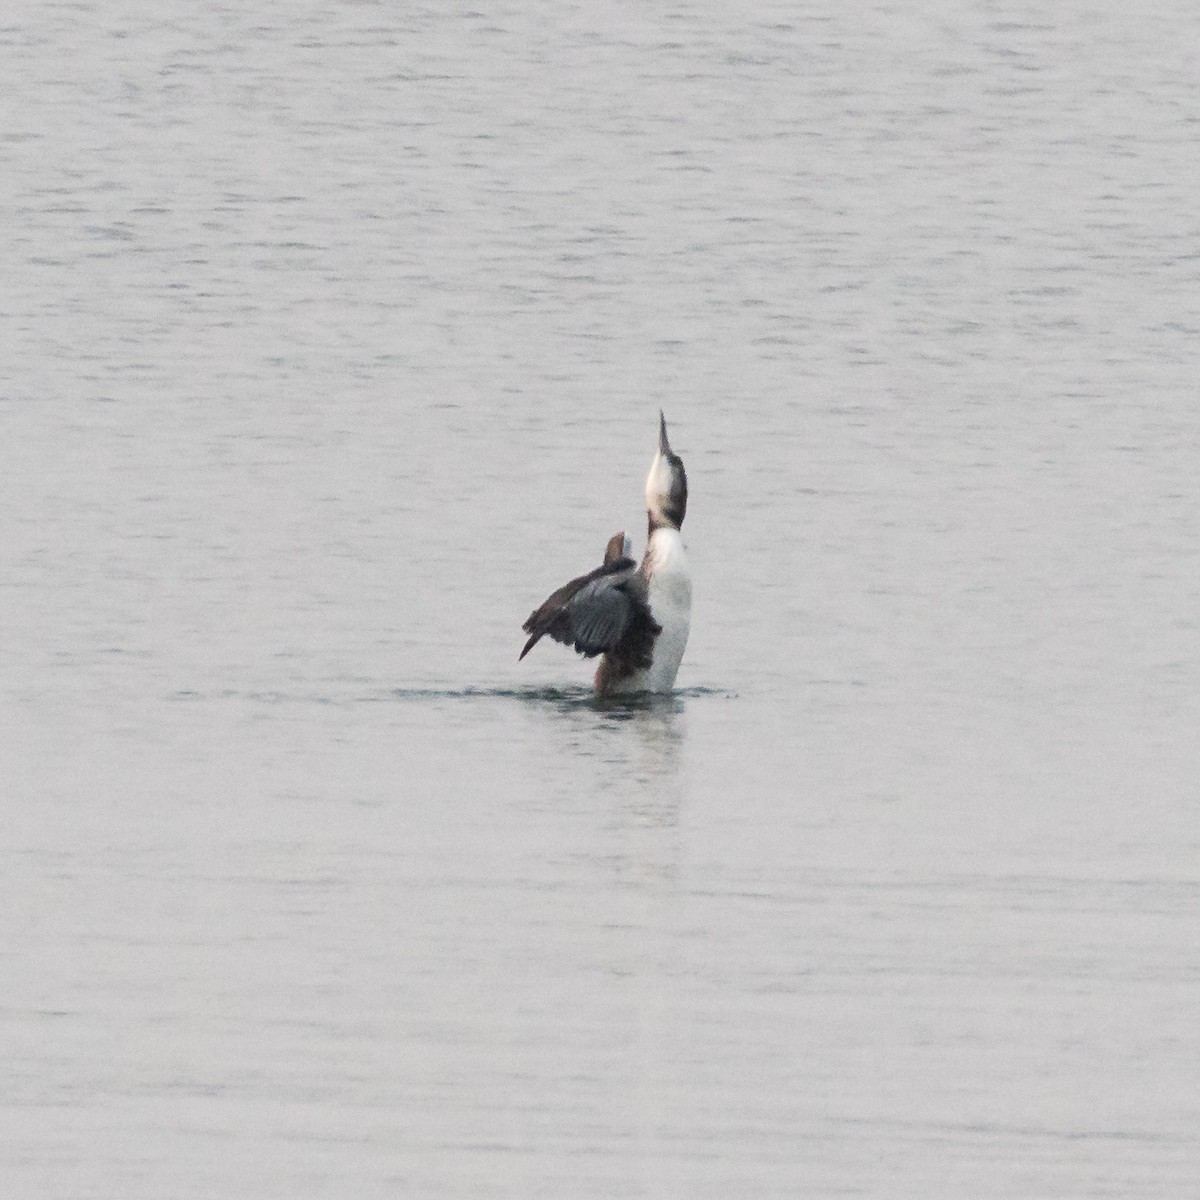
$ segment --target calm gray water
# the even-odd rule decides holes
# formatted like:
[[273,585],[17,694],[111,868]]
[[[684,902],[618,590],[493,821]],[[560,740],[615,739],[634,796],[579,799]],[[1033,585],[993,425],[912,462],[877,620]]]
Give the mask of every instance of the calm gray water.
[[[1,1174],[5,1195],[136,1200],[219,1198],[1171,1197],[1194,1195],[1200,1180],[1200,826],[1200,413],[1195,346],[1200,329],[1198,22],[1191,3],[716,4],[140,4],[20,4],[3,17],[1,454],[0,938]],[[589,665],[549,644],[518,665],[522,619],[555,585],[595,564],[614,529],[642,536],[641,492],[662,406],[690,475],[694,632],[673,699],[606,709],[588,699]]]

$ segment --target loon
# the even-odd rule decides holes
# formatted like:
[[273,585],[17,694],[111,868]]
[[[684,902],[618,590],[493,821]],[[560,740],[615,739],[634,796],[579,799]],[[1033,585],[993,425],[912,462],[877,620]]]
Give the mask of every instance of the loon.
[[684,465],[669,445],[665,418],[660,411],[659,447],[646,480],[645,495],[648,518],[648,544],[640,566],[630,556],[631,541],[620,531],[609,540],[602,565],[557,589],[525,622],[522,630],[530,635],[518,659],[523,659],[543,636],[573,647],[586,658],[601,656],[594,683],[598,695],[669,692],[673,686],[689,635],[692,587],[680,531],[685,516],[688,491]]

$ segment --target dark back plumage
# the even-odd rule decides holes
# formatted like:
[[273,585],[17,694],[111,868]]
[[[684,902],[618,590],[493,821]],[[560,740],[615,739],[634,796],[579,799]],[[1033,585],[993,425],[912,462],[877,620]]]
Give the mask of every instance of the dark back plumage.
[[607,544],[604,559],[604,565],[609,565],[625,556],[625,534],[623,530],[611,536]]

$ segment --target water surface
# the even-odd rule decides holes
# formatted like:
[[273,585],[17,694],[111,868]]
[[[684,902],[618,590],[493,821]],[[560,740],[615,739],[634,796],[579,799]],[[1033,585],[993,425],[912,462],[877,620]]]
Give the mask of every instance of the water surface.
[[[1197,1023],[1198,536],[1194,20],[1187,6],[966,4],[928,12],[761,4],[395,6],[316,2],[161,14],[136,4],[40,4],[2,24],[10,102],[0,152],[6,204],[0,539],[5,546],[0,838],[6,1134],[0,1164],[14,1194],[83,1197],[354,1197],[1183,1196],[1200,1174]],[[545,644],[518,665],[521,620],[553,587],[596,564],[614,530],[642,535],[641,491],[662,407],[688,470],[695,621],[676,696],[627,706],[592,700],[588,664]]]

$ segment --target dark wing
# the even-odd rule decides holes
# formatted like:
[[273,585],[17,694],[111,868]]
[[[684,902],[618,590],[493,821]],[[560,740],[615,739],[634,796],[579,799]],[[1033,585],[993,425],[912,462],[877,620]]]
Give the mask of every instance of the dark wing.
[[650,626],[655,634],[659,631],[637,589],[636,567],[632,559],[619,557],[568,583],[553,593],[526,621],[523,628],[530,636],[519,657],[523,658],[543,636],[548,635],[558,642],[572,646],[586,657],[593,657],[607,650],[615,650],[632,631]]
[[624,530],[613,535],[608,541],[604,558],[604,564],[608,565],[626,556]]

